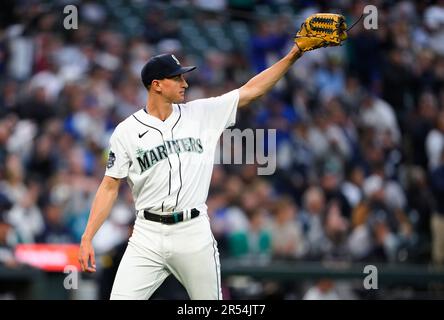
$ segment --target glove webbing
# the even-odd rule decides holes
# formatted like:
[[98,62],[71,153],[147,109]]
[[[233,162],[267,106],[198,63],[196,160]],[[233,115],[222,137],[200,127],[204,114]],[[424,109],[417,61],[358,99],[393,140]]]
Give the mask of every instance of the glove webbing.
[[335,21],[331,18],[315,17],[311,20],[314,22],[318,23],[333,24],[334,22]]
[[330,28],[317,27],[311,26],[311,29],[316,32],[321,32],[328,33],[330,34],[334,32],[336,30],[334,30]]
[[362,13],[361,15],[356,22],[351,25],[346,31],[348,32],[353,27],[360,21],[364,14]]

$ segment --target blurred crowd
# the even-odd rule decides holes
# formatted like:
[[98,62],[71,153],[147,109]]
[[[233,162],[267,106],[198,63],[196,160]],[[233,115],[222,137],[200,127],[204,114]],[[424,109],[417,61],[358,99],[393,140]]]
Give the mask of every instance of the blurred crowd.
[[[243,23],[249,27],[249,41],[242,50],[223,51],[210,48],[199,56],[188,52],[181,43],[181,24],[168,17],[168,3],[159,1],[154,10],[148,10],[138,33],[132,36],[121,32],[108,14],[107,6],[100,1],[70,1],[79,8],[79,29],[64,30],[62,12],[65,1],[2,1],[0,25],[0,262],[14,265],[13,247],[19,243],[78,243],[86,224],[91,203],[104,172],[109,136],[118,123],[145,105],[146,93],[140,80],[140,69],[148,58],[159,53],[172,52],[185,64],[198,64],[198,70],[188,76],[187,100],[218,95],[243,85],[248,79],[282,57],[292,45],[292,36],[308,14],[322,11],[343,13],[350,25],[359,18],[366,4],[374,4],[378,10],[377,30],[366,30],[360,22],[350,32],[345,46],[318,50],[305,54],[271,93],[244,110],[239,110],[236,128],[277,129],[276,172],[268,176],[257,176],[257,165],[215,165],[208,201],[209,215],[222,257],[269,259],[326,260],[384,262],[444,263],[444,1],[327,1],[301,1],[291,16],[276,14],[264,19],[257,15],[255,1],[173,1],[179,10],[195,6],[196,21],[202,28],[213,23]],[[104,254],[125,242],[134,217],[134,208],[129,187],[122,183],[122,190],[109,218],[93,240],[98,255]],[[263,7],[292,6],[292,1],[256,1]],[[144,2],[127,0],[128,5]]]

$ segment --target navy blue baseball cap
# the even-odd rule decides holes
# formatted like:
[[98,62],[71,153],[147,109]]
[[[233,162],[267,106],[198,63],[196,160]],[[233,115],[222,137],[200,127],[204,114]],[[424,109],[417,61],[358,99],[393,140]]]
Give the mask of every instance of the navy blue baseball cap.
[[197,68],[194,66],[182,67],[178,59],[172,54],[162,54],[153,57],[149,59],[142,69],[141,74],[141,78],[143,83],[146,88],[150,85],[153,80],[160,80],[166,78],[172,77],[189,72]]

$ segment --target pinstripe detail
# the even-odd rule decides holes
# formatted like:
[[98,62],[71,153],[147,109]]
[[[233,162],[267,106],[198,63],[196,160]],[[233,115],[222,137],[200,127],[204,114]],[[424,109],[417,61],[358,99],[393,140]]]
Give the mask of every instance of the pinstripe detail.
[[220,269],[218,268],[216,256],[217,248],[216,241],[213,234],[211,230],[211,223],[209,218],[207,215],[206,219],[207,217],[210,227],[210,233],[212,238],[213,244],[213,252],[214,250],[213,256],[215,264],[216,271],[217,287],[217,299],[220,300],[221,300],[220,293],[221,293],[220,274]]
[[177,152],[177,154],[179,161],[179,173],[180,183],[180,187],[177,193],[176,198],[176,203],[174,208],[173,211],[176,210],[176,209],[178,202],[179,195],[182,188],[182,184],[181,167],[181,163],[179,154]]
[[[173,207],[173,211],[177,209],[176,208],[178,204],[178,200],[180,192],[182,188],[182,183],[181,166],[181,162],[180,158],[179,153],[176,153],[179,161],[179,173],[180,183],[180,187],[177,193],[176,199],[176,203],[174,209]],[[181,118],[181,109],[180,105],[177,104],[177,105],[179,109],[179,117],[176,122],[171,129],[172,140],[173,139],[174,141],[174,135],[173,130]]]
[[[137,121],[143,125],[153,129],[159,132],[162,138],[163,144],[163,145],[165,148],[166,149],[165,141],[162,133],[159,129],[156,128],[146,124],[141,121],[133,114],[133,116]],[[169,159],[169,157],[167,157],[168,162],[171,170],[171,167],[172,169],[171,163]]]
[[[141,121],[133,114],[133,117],[140,123],[145,126],[153,129],[159,132],[161,136],[165,150],[166,148],[165,141],[162,132],[158,129],[156,128],[144,123]],[[168,179],[169,184],[168,191],[168,195],[170,195],[171,189],[171,174],[172,166],[169,157],[167,157],[170,169],[169,170],[169,181]],[[161,207],[161,211],[163,212],[164,201],[163,200]]]
[[212,233],[211,230],[210,230],[213,242],[213,248],[214,252],[213,256],[216,270],[217,288],[217,300],[221,300],[220,295],[221,290],[220,279],[220,271],[218,267],[216,255],[217,250],[216,247],[216,242]]

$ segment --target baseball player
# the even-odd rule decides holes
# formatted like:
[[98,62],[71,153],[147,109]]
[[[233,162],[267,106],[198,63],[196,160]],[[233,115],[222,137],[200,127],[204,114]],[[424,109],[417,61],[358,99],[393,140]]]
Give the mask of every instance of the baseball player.
[[218,140],[224,129],[234,124],[237,110],[268,92],[304,52],[323,46],[338,45],[320,37],[301,36],[295,38],[295,44],[288,54],[279,61],[254,77],[241,87],[221,96],[184,103],[185,90],[189,87],[183,75],[193,70],[195,66],[183,67],[173,54],[157,55],[148,61],[141,71],[142,82],[148,91],[148,99],[145,107],[131,115],[117,126],[110,139],[110,146],[105,175],[93,202],[88,222],[80,243],[79,260],[83,271],[96,272],[94,251],[92,244],[93,237],[107,217],[118,194],[120,180],[125,178],[131,187],[137,216],[132,235],[118,269],[111,294],[111,299],[148,299],[171,273],[183,284],[191,299],[222,299],[219,256],[217,244],[211,232],[206,203],[212,172],[215,150]]

